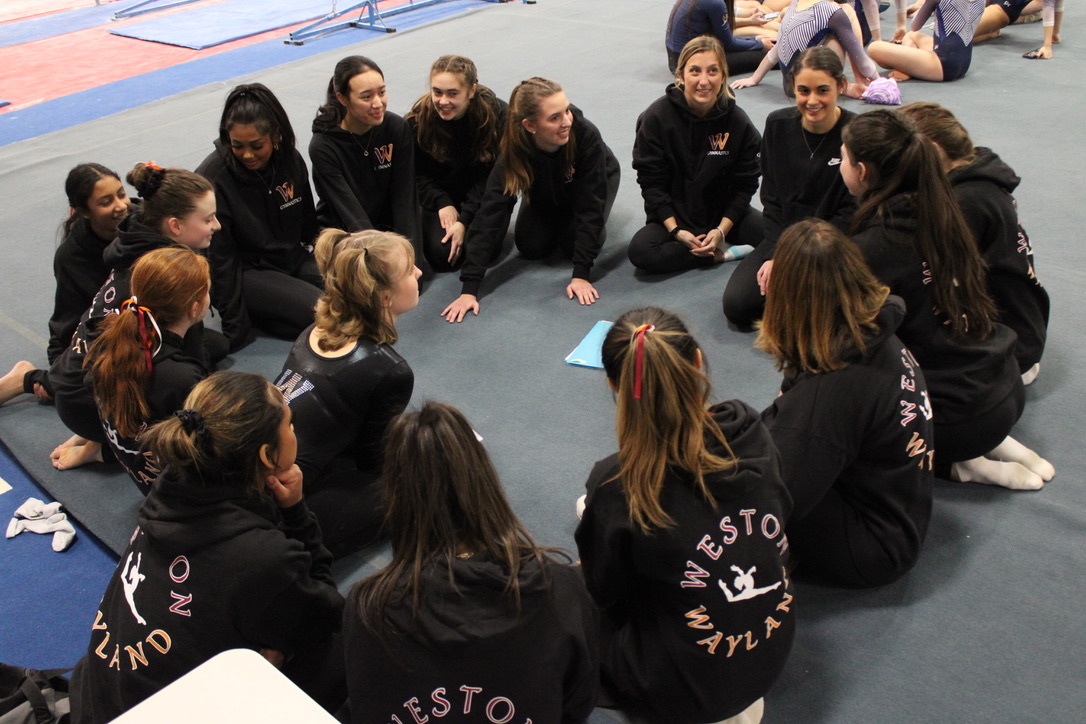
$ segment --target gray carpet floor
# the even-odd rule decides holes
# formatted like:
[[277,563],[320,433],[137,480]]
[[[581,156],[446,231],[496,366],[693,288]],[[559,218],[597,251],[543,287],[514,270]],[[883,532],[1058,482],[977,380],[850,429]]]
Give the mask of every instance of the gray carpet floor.
[[[481,316],[450,326],[437,315],[460,291],[456,275],[442,275],[426,285],[418,309],[401,318],[399,350],[416,372],[415,403],[432,398],[460,406],[485,439],[518,514],[542,543],[573,549],[573,503],[593,462],[615,450],[612,399],[601,372],[564,365],[563,358],[598,319],[614,319],[631,307],[653,304],[679,311],[696,335],[709,361],[716,398],[740,398],[761,409],[774,397],[779,382],[769,358],[751,349],[752,337],[728,329],[719,308],[730,266],[659,278],[636,275],[625,257],[625,244],[645,219],[630,160],[635,118],[670,82],[662,41],[668,0],[541,0],[536,6],[512,2],[386,37],[359,32],[359,44],[188,92],[48,135],[0,147],[0,243],[4,268],[0,296],[0,359],[45,362],[45,327],[52,305],[51,257],[64,211],[63,176],[76,163],[93,159],[123,172],[142,159],[193,169],[211,149],[222,101],[234,83],[259,80],[276,92],[291,115],[304,152],[309,126],[336,59],[356,51],[376,59],[386,72],[391,109],[402,114],[426,89],[428,65],[440,54],[456,52],[475,59],[483,82],[505,98],[517,82],[534,74],[555,78],[596,125],[623,164],[623,179],[594,281],[603,298],[589,308],[564,299],[568,262],[526,263],[512,252],[488,273],[482,289]],[[1086,225],[1082,188],[1086,156],[1077,127],[1083,109],[1078,72],[1086,66],[1075,20],[1085,15],[1080,4],[1068,4],[1063,43],[1052,61],[1023,61],[1020,54],[1040,44],[1041,25],[1013,26],[1001,38],[977,47],[968,76],[949,85],[911,81],[902,86],[904,101],[932,100],[952,108],[979,144],[993,147],[1024,179],[1017,195],[1021,216],[1035,246],[1037,271],[1054,301],[1048,348],[1015,436],[1053,462],[1058,476],[1040,492],[1024,494],[966,484],[939,483],[931,532],[917,568],[902,581],[877,591],[851,592],[802,585],[798,592],[799,629],[789,667],[768,698],[766,722],[1081,722],[1086,704],[1086,631],[1075,602],[1086,579],[1086,496],[1084,492],[1086,395],[1071,373],[1086,368],[1086,337],[1080,325],[1085,248],[1074,240]],[[57,473],[48,466],[48,451],[68,436],[52,409],[24,400],[0,408],[0,435],[29,471],[116,551],[126,543],[138,499],[134,487],[118,474],[91,469]],[[229,360],[231,367],[275,376],[290,343],[264,338]],[[774,71],[761,86],[740,92],[738,101],[759,127],[771,110],[788,105]],[[381,561],[381,551],[351,558],[339,570],[344,585]],[[866,110],[858,101],[842,100],[851,110]],[[611,721],[615,715],[600,712],[592,721]]]

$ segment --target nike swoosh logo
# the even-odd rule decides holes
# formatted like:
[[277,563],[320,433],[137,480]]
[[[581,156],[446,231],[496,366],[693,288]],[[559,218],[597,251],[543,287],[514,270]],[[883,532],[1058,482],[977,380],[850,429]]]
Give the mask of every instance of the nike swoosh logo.
[[827,165],[829,166],[833,166],[840,165],[841,163],[841,159],[839,158],[833,158],[828,161]]

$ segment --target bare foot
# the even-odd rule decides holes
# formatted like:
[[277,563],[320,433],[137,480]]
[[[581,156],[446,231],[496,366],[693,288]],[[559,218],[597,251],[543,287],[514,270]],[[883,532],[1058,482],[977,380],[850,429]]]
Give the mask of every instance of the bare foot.
[[887,76],[897,81],[901,82],[909,80],[912,77],[898,70],[892,70]]
[[867,88],[867,84],[862,84],[858,82],[849,82],[846,87],[845,95],[850,98],[857,99],[863,99],[863,94]]
[[74,436],[53,451],[50,456],[53,466],[59,470],[67,470],[93,462],[103,462],[102,447],[100,443],[86,440],[78,436]]
[[6,403],[23,392],[23,379],[26,373],[36,369],[34,365],[27,361],[21,361],[16,363],[12,369],[0,379],[0,404]]

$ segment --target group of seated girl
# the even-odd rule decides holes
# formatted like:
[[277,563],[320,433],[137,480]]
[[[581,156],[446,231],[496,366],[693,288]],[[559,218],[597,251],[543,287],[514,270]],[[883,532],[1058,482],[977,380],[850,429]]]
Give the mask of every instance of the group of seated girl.
[[[127,177],[142,199],[132,212],[116,174],[93,164],[77,167],[68,180],[72,216],[57,264],[101,249],[104,279],[62,350],[47,373],[22,363],[2,379],[3,402],[22,391],[52,398],[75,436],[52,453],[58,468],[115,456],[145,493],[135,534],[107,589],[72,687],[75,722],[108,721],[226,647],[257,649],[330,711],[349,697],[352,722],[484,711],[494,720],[583,721],[598,704],[653,722],[760,721],[764,696],[783,669],[794,637],[793,577],[858,587],[890,584],[915,566],[930,519],[934,476],[1035,490],[1053,477],[1053,467],[1010,436],[1043,351],[1049,306],[1011,197],[1019,179],[990,149],[976,149],[951,113],[931,103],[854,115],[836,106],[847,85],[839,54],[822,46],[797,53],[788,76],[797,106],[771,113],[761,136],[728,91],[726,51],[713,37],[690,40],[676,58],[676,82],[638,118],[633,160],[648,217],[629,245],[629,258],[643,271],[673,272],[747,255],[723,295],[725,315],[772,357],[782,375],[779,396],[761,414],[736,399],[712,405],[705,353],[676,314],[652,306],[627,312],[608,332],[602,350],[607,382],[615,393],[618,452],[592,468],[575,537],[582,569],[535,543],[513,513],[479,438],[459,411],[435,402],[408,413],[414,373],[395,349],[397,320],[418,304],[417,243],[433,269],[460,270],[464,293],[441,313],[451,322],[475,311],[484,270],[497,256],[519,196],[515,243],[527,258],[561,247],[575,265],[566,294],[586,305],[599,296],[588,279],[618,186],[618,163],[596,130],[553,81],[534,77],[517,85],[507,107],[478,82],[470,60],[441,57],[406,121],[388,112],[383,76],[373,62],[355,55],[338,63],[310,147],[320,204],[315,204],[288,119],[272,93],[258,83],[237,87],[227,97],[215,150],[196,173],[139,163]],[[297,339],[275,384],[245,372],[208,373],[215,361],[250,338],[252,324]],[[341,598],[330,575],[330,561],[388,537],[393,561]],[[225,337],[203,329],[202,320],[215,299],[222,300]],[[57,295],[56,334],[78,303]],[[761,175],[763,212],[749,207]]]
[[[892,37],[882,38],[879,0],[777,0],[747,8],[730,0],[676,0],[667,24],[665,44],[670,72],[676,73],[678,56],[686,42],[699,35],[711,35],[724,45],[732,74],[754,72],[750,77],[732,82],[735,90],[758,84],[768,72],[779,65],[786,93],[792,95],[788,74],[798,53],[810,47],[830,47],[842,60],[849,59],[856,81],[845,86],[847,95],[861,97],[869,84],[879,76],[878,65],[891,71],[889,77],[902,81],[914,77],[930,81],[952,81],[964,76],[970,66],[974,42],[998,36],[1001,29],[1017,21],[1022,14],[1041,10],[1044,27],[1043,47],[1026,53],[1024,58],[1052,58],[1052,45],[1059,42],[1063,11],[1062,0],[1006,0],[1000,3],[983,0],[922,0],[907,8],[904,0],[894,0],[896,27]],[[933,12],[936,20],[933,35],[922,31]]]

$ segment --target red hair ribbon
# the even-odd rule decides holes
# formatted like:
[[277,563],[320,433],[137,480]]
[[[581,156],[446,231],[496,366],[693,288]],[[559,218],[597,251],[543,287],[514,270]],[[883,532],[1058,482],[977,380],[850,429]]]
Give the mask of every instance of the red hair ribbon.
[[643,371],[643,354],[644,338],[646,333],[655,330],[654,326],[650,324],[642,324],[634,330],[633,337],[636,342],[635,362],[634,399],[639,401],[641,398]]
[[146,319],[151,316],[151,310],[144,306],[140,306],[136,297],[134,296],[124,302],[121,307],[122,311],[130,310],[137,314],[141,339],[148,371],[149,373],[153,372],[153,366],[152,362],[153,356],[151,350],[153,344],[152,340],[148,337]]

